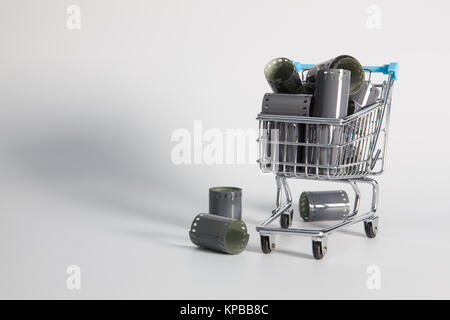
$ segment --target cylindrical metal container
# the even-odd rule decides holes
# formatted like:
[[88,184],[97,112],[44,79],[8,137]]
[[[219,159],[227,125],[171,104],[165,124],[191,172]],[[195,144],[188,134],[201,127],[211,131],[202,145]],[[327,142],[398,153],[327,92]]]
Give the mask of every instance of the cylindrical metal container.
[[263,98],[262,107],[261,113],[266,114],[280,115],[301,116],[309,116],[311,102],[312,100],[312,95],[300,94],[284,94],[266,93]]
[[333,59],[320,63],[316,65],[308,71],[307,76],[307,82],[315,82],[319,70],[336,69],[343,69],[351,71],[350,94],[354,94],[364,85],[365,79],[365,75],[364,70],[362,66],[358,60],[351,56],[347,55],[342,55]]
[[314,94],[315,101],[313,109],[313,117],[337,118],[341,118],[347,115],[351,72],[343,69],[328,69],[326,70],[318,70],[315,88],[315,96]]
[[353,101],[353,110],[350,110],[350,103],[349,106],[349,114],[355,113],[359,111],[365,107],[376,102],[379,96],[380,90],[376,87],[369,81],[366,81],[359,91],[349,97],[352,103]]
[[313,221],[340,220],[345,219],[350,213],[350,206],[348,194],[343,190],[334,190],[332,191],[302,192],[299,202],[300,214],[304,221],[308,222]]
[[242,219],[242,189],[234,187],[214,187],[209,189],[209,213],[215,215],[237,219]]
[[[312,99],[312,95],[300,94],[283,94],[267,93],[264,95],[261,114],[285,115],[306,117],[310,116],[310,107]],[[304,161],[305,148],[303,146],[289,145],[289,143],[305,143],[305,133],[306,125],[301,123],[295,124],[282,123],[276,128],[279,130],[278,141],[280,143],[278,146],[279,162],[289,162],[297,164],[303,163]],[[298,172],[304,171],[304,167],[291,165],[286,165],[286,171],[294,172],[296,168]]]
[[191,241],[196,245],[213,250],[230,254],[238,254],[246,248],[249,239],[249,235],[245,223],[241,220],[224,217],[208,214],[200,213],[195,217],[190,229],[189,234]]
[[274,93],[288,93],[293,94],[300,93],[302,83],[298,72],[295,66],[291,60],[286,58],[280,57],[272,60],[265,66],[264,73],[267,80]]
[[[350,71],[342,69],[326,69],[318,71],[315,86],[315,102],[312,113],[314,117],[337,118],[341,118],[347,116],[349,95]],[[335,167],[339,165],[339,153],[337,148],[333,148],[332,145],[339,145],[343,129],[339,126],[319,125],[311,130],[318,130],[310,136],[314,138],[314,142],[320,144],[329,146],[321,147],[314,147],[310,157],[311,163],[314,164],[329,167]],[[334,175],[337,171],[332,168],[328,168],[320,167],[317,172],[322,175]],[[309,172],[315,173],[317,168],[311,167]]]

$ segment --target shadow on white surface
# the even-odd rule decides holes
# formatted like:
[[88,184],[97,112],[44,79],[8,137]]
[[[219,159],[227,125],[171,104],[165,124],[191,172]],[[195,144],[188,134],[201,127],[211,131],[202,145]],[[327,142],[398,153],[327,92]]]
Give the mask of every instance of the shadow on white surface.
[[182,206],[194,202],[193,190],[183,187],[178,178],[170,174],[164,168],[163,159],[151,156],[153,152],[158,152],[159,146],[152,140],[145,140],[147,149],[143,149],[136,136],[123,128],[126,124],[106,122],[96,119],[85,122],[58,123],[56,118],[54,121],[37,123],[35,127],[29,127],[13,134],[3,143],[7,169],[17,171],[24,180],[29,180],[52,193],[58,198],[66,199],[75,203],[91,205],[100,210],[92,211],[99,214],[118,214],[129,215],[176,227],[189,227],[191,217],[179,212]]

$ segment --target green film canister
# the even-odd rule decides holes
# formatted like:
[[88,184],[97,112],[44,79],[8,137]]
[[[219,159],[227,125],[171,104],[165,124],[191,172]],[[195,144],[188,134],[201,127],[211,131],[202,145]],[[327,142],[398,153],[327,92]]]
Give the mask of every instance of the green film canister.
[[295,66],[291,60],[286,58],[280,57],[281,58],[276,58],[267,63],[264,70],[265,77],[267,81],[272,89],[274,93],[284,93],[295,94],[300,93],[300,91],[302,84],[299,74]]
[[246,225],[242,220],[219,216],[210,214],[200,213],[194,218],[189,233],[191,241],[198,246],[229,254],[239,254],[246,248],[249,238],[249,234]]

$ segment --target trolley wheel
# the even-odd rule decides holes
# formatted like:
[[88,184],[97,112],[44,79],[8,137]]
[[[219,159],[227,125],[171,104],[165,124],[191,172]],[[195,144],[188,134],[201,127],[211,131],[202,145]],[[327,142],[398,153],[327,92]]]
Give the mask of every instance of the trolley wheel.
[[324,256],[326,252],[327,249],[322,242],[323,241],[317,241],[313,240],[312,242],[313,258],[317,260],[321,260]]
[[293,209],[292,209],[288,212],[290,213],[285,213],[281,214],[280,219],[280,224],[281,228],[288,228],[292,225],[293,217]]
[[371,221],[364,221],[364,227],[366,235],[369,238],[375,238],[377,234],[378,227]]
[[260,237],[261,241],[261,248],[263,252],[263,253],[267,254],[271,253],[271,248],[270,237],[265,235],[261,235]]

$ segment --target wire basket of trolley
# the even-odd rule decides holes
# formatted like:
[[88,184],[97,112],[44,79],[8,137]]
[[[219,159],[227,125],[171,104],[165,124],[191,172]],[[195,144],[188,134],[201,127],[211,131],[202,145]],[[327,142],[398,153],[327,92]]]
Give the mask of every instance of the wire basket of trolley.
[[[366,235],[370,238],[376,237],[378,226],[377,208],[379,187],[377,181],[369,177],[379,175],[384,172],[392,91],[394,82],[398,75],[398,63],[392,63],[381,66],[363,66],[352,56],[340,56],[323,63],[315,65],[302,64],[285,58],[277,58],[268,63],[265,69],[266,78],[275,93],[264,94],[262,110],[257,117],[259,124],[259,153],[258,162],[263,173],[274,173],[276,180],[276,206],[270,217],[256,227],[260,234],[262,251],[269,254],[275,247],[275,234],[282,234],[310,236],[312,240],[312,251],[315,259],[322,259],[326,252],[328,235],[337,230],[363,221]],[[349,195],[343,190],[304,192],[300,195],[299,204],[300,217],[306,222],[323,221],[336,221],[335,224],[322,228],[291,228],[294,210],[292,197],[288,183],[289,178],[348,183],[355,194],[351,205]],[[371,206],[369,212],[359,213],[360,195],[359,183],[371,185],[372,190]],[[271,223],[279,218],[280,227]]]

